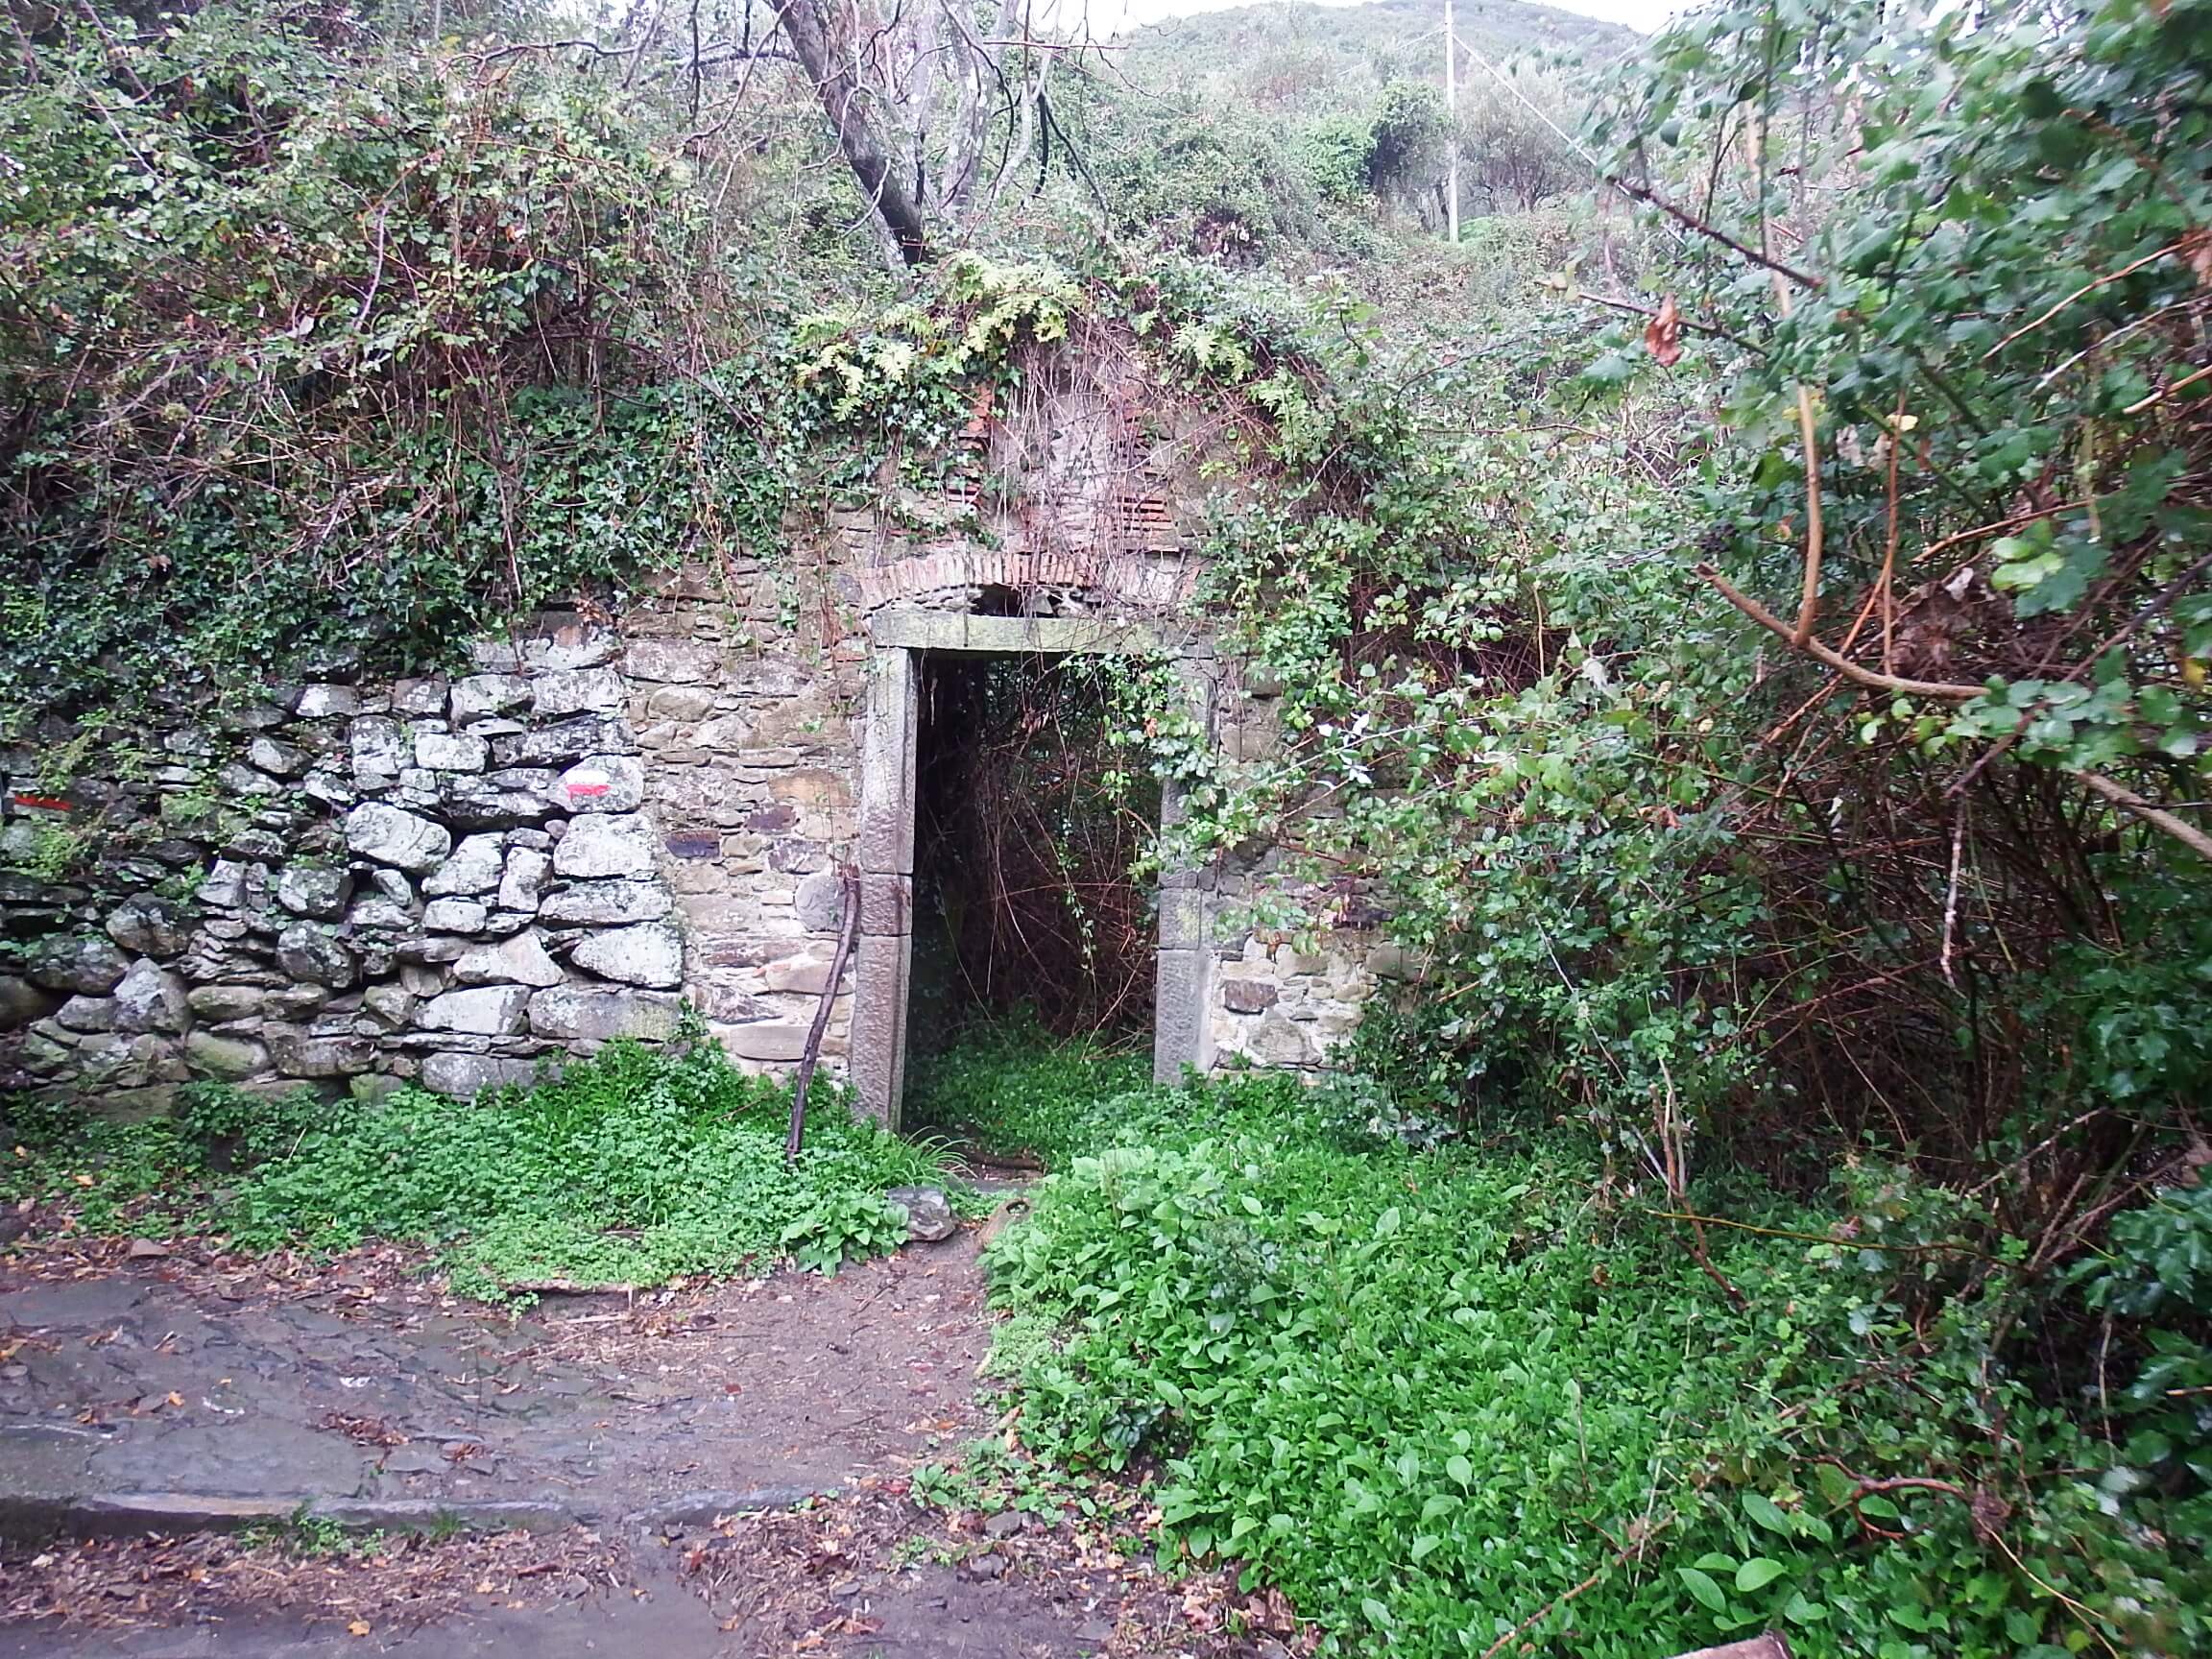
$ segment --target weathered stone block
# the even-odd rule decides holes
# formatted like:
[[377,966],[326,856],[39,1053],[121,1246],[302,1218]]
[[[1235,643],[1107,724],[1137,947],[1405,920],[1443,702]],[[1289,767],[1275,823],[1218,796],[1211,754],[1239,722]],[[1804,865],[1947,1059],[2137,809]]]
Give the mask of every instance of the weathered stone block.
[[295,714],[303,719],[349,716],[359,713],[363,708],[360,692],[350,685],[324,684],[303,686],[294,707]]
[[450,856],[423,880],[422,892],[428,897],[482,894],[493,890],[501,882],[506,850],[501,836],[495,833],[479,833],[465,837]]
[[117,1006],[113,998],[95,998],[79,995],[71,998],[57,1010],[53,1017],[54,1022],[70,1032],[84,1033],[111,1032],[115,1029]]
[[348,742],[354,778],[364,784],[372,781],[390,781],[408,764],[409,751],[404,730],[398,721],[386,715],[366,715],[352,721],[349,729]]
[[392,705],[396,712],[418,716],[436,717],[445,714],[450,685],[443,676],[402,679],[395,683],[392,692]]
[[610,667],[541,672],[531,683],[533,711],[540,716],[562,716],[586,711],[603,712],[621,709],[625,700],[622,677]]
[[413,753],[416,765],[439,771],[471,773],[482,772],[490,761],[489,744],[481,736],[424,731],[415,734]]
[[712,1034],[730,1053],[743,1059],[781,1063],[795,1062],[803,1056],[809,1025],[793,1022],[769,1021],[710,1027]]
[[768,861],[771,869],[787,874],[807,873],[822,870],[828,861],[828,850],[821,843],[798,837],[784,837],[774,842],[770,845]]
[[371,987],[363,993],[361,1005],[364,1013],[388,1030],[397,1030],[407,1024],[419,998],[402,984],[387,982]]
[[451,848],[451,835],[443,826],[401,808],[371,801],[354,807],[346,820],[346,837],[349,848],[364,858],[410,872],[424,872],[434,868],[445,858]]
[[579,881],[543,899],[539,912],[546,922],[567,925],[607,925],[654,921],[667,916],[672,906],[668,892],[654,880],[619,878]]
[[884,1194],[886,1200],[905,1212],[908,1222],[909,1242],[936,1242],[951,1238],[958,1228],[958,1222],[944,1190],[933,1187],[907,1186],[891,1188]]
[[42,940],[32,949],[23,973],[32,983],[49,990],[102,996],[116,988],[132,964],[107,937],[53,937]]
[[416,921],[412,908],[381,896],[362,899],[352,906],[348,915],[349,924],[358,931],[371,933],[406,934],[415,930]]
[[1268,981],[1247,977],[1224,979],[1221,988],[1223,1005],[1232,1012],[1249,1015],[1261,1014],[1277,1004],[1281,994],[1278,986]]
[[281,778],[293,778],[304,773],[314,757],[304,750],[263,735],[251,740],[246,751],[246,762],[258,770]]
[[482,931],[488,919],[488,907],[480,901],[463,898],[442,898],[430,902],[424,909],[421,923],[426,931],[469,935]]
[[456,823],[470,828],[542,821],[560,809],[549,796],[555,774],[542,769],[508,769],[489,775],[440,774],[439,801],[443,812]]
[[454,682],[450,689],[449,704],[453,719],[462,720],[475,716],[499,714],[531,702],[531,683],[519,675],[509,673],[487,673],[464,677]]
[[630,641],[624,650],[621,665],[625,673],[635,679],[659,682],[691,683],[718,681],[723,671],[723,649],[717,644],[695,640],[642,638]]
[[631,745],[621,721],[609,715],[592,713],[581,715],[516,735],[494,737],[492,741],[493,759],[500,766],[540,766],[567,764],[590,755],[626,752]]
[[431,999],[421,1009],[416,1022],[421,1030],[493,1036],[521,1032],[531,994],[528,986],[502,985],[446,992]]
[[611,632],[582,622],[561,624],[548,633],[523,641],[523,659],[539,669],[564,670],[594,667],[611,660],[620,643]]
[[682,935],[668,923],[654,922],[620,927],[586,938],[570,953],[571,961],[579,968],[626,984],[656,988],[674,987],[682,982],[683,948]]
[[671,995],[643,991],[624,991],[579,986],[561,986],[539,991],[529,1003],[529,1027],[536,1036],[558,1041],[602,1041],[624,1035],[649,1041],[666,1041],[675,1035],[680,1015],[681,999]]
[[818,996],[828,987],[830,961],[811,955],[804,955],[768,963],[763,973],[769,991],[798,993]]
[[257,1074],[271,1067],[271,1055],[263,1044],[249,1038],[221,1035],[197,1029],[185,1037],[183,1047],[185,1063],[195,1074],[224,1081],[237,1081]]
[[343,989],[354,983],[359,974],[358,962],[350,950],[329,931],[303,922],[285,927],[277,937],[276,954],[278,968],[291,978],[311,985]]
[[344,913],[354,887],[350,872],[337,867],[293,864],[276,873],[272,888],[279,905],[295,914],[314,918],[334,918]]
[[216,1023],[251,1018],[260,1013],[268,997],[268,991],[263,987],[240,984],[215,984],[194,987],[187,997],[188,1007],[197,1019]]
[[615,813],[636,811],[644,803],[644,766],[636,757],[617,755],[593,755],[564,772],[548,791],[557,807],[572,813]]
[[542,885],[551,866],[550,854],[531,848],[516,846],[508,851],[495,901],[502,910],[524,914],[534,913],[540,904]]
[[423,1057],[420,1080],[425,1090],[458,1098],[470,1098],[488,1087],[527,1086],[536,1078],[536,1068],[529,1062],[480,1055],[440,1051]]
[[182,951],[189,940],[188,917],[183,907],[172,901],[149,895],[130,897],[108,917],[104,927],[121,949],[140,956],[170,957]]
[[835,874],[825,871],[805,876],[797,885],[793,902],[794,912],[801,926],[812,933],[831,933],[839,931],[843,926],[844,893],[843,883]]
[[646,713],[649,718],[667,721],[687,722],[704,719],[713,711],[716,699],[715,693],[703,685],[664,685],[654,691],[646,702]]
[[454,966],[455,977],[464,984],[513,983],[536,987],[560,985],[565,974],[545,950],[541,940],[534,930],[515,934],[496,946],[480,946],[463,955]]
[[142,958],[132,964],[113,991],[113,1029],[125,1033],[155,1033],[180,1034],[191,1024],[187,985],[180,974],[163,969],[150,959]]
[[580,878],[650,875],[655,866],[655,845],[650,827],[637,815],[593,815],[575,818],[554,851],[553,869],[562,876]]
[[743,714],[731,713],[701,723],[692,734],[688,746],[712,753],[738,753],[749,747],[753,742],[754,722]]
[[892,935],[911,932],[913,920],[913,879],[910,876],[864,873],[859,878],[859,901],[858,932],[869,935]]

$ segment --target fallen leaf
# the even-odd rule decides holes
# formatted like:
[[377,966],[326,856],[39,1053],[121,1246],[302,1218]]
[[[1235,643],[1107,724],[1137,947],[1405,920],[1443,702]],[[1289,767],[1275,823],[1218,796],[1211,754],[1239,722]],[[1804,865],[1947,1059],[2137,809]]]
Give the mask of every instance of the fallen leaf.
[[349,1634],[357,1638],[365,1637],[371,1634],[372,1627],[366,1621],[354,1620],[347,1627]]
[[1647,348],[1653,359],[1664,367],[1671,367],[1680,359],[1682,352],[1680,343],[1681,326],[1675,299],[1671,294],[1664,297],[1656,314],[1647,325],[1644,337]]

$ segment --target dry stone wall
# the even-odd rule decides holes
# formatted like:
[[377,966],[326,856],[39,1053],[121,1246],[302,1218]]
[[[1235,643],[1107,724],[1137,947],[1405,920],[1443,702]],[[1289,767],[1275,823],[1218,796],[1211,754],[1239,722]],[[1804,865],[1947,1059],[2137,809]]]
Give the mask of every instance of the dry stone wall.
[[[189,1079],[374,1094],[404,1080],[457,1096],[535,1076],[541,1065],[620,1037],[669,1040],[687,1000],[741,1065],[770,1070],[796,1061],[826,983],[843,916],[836,858],[852,838],[860,652],[807,654],[793,641],[782,599],[753,565],[677,571],[635,602],[617,629],[562,615],[472,650],[472,672],[379,684],[338,675],[279,688],[228,723],[147,734],[143,759],[117,777],[49,777],[68,736],[0,756],[0,1077],[129,1113],[165,1111]],[[84,879],[37,874],[76,842],[102,854]],[[851,998],[839,997],[824,1053],[841,1066]]]
[[[867,511],[842,510],[769,565],[738,555],[665,573],[612,617],[562,614],[474,648],[466,673],[380,684],[334,665],[218,725],[180,721],[83,773],[90,748],[65,729],[0,756],[0,1084],[23,1083],[128,1111],[161,1111],[188,1079],[373,1094],[408,1079],[455,1095],[512,1081],[616,1037],[669,1040],[687,1002],[742,1066],[781,1070],[797,1061],[828,982],[859,831],[870,677],[934,646],[906,623],[953,613],[1176,635],[1224,763],[1260,764],[1280,742],[1270,687],[1214,658],[1193,609],[1197,569],[1175,530],[1192,508],[1178,427],[1153,439],[1140,404],[1116,387],[1077,386],[1024,418],[978,421],[972,470],[1018,482],[1019,511],[971,480]],[[1161,998],[1180,1060],[1316,1069],[1356,1026],[1361,1002],[1406,976],[1359,894],[1299,891],[1280,860],[1263,855],[1174,876],[1162,899],[1175,980]],[[910,877],[887,864],[862,890],[859,950],[833,1001],[823,1055],[833,1071],[850,1059],[856,982],[875,967],[902,975]],[[897,1053],[905,1003],[877,981],[864,1039]],[[1327,919],[1322,935],[1272,933],[1261,921],[1289,898]],[[909,804],[875,800],[875,822],[896,828]],[[870,789],[912,787],[878,763]]]

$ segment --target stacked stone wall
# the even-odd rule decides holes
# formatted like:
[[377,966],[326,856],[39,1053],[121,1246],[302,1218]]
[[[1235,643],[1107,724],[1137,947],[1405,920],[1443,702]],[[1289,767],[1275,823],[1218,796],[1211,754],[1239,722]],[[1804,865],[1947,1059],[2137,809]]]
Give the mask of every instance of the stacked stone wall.
[[[964,613],[1187,637],[1189,681],[1227,765],[1262,764],[1280,744],[1273,687],[1215,659],[1192,610],[1198,569],[1174,532],[1185,487],[1132,446],[1138,424],[1116,399],[1087,393],[1051,421],[1047,462],[1025,488],[1032,504],[983,536],[966,496],[838,511],[771,565],[736,555],[665,573],[611,618],[562,614],[474,648],[466,673],[377,683],[334,667],[218,723],[191,720],[95,750],[65,728],[0,756],[0,1080],[152,1112],[190,1078],[373,1094],[408,1079],[455,1095],[516,1080],[619,1036],[666,1041],[687,1002],[741,1065],[778,1070],[797,1061],[830,975],[848,870],[863,866],[855,964],[833,1002],[823,1052],[832,1070],[849,1062],[857,985],[878,970],[865,1040],[893,1052],[872,1071],[890,1109],[903,1030],[902,965],[911,876],[861,854],[864,781],[880,840],[910,826],[910,738],[869,749],[869,690],[889,661],[938,648],[910,623]],[[1174,873],[1163,899],[1181,1056],[1318,1069],[1357,1023],[1360,1002],[1402,973],[1360,895],[1301,890],[1278,858]],[[1286,898],[1324,919],[1325,931],[1282,937],[1248,920]]]

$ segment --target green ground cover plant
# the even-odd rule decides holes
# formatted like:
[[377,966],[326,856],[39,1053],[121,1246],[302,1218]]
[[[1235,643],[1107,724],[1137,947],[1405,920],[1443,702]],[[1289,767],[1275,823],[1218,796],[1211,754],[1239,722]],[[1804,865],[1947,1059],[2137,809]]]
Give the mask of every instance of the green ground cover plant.
[[[1656,1189],[1611,1177],[1578,1140],[1414,1147],[1374,1086],[1248,1079],[1096,1096],[1051,1142],[1063,1164],[990,1254],[996,1298],[1014,1313],[993,1366],[1020,1406],[1024,1443],[1052,1469],[1152,1478],[1168,1553],[1246,1563],[1252,1581],[1279,1584],[1327,1633],[1326,1651],[1486,1655],[1517,1630],[1542,1651],[1645,1656],[1780,1627],[1800,1654],[2007,1655],[2190,1652],[2206,1638],[2201,1498],[2154,1423],[2126,1448],[2104,1437],[2013,1335],[2079,1308],[2073,1289],[2032,1284],[2009,1267],[2024,1253],[1970,1205],[1870,1162],[1846,1167],[1821,1202],[1782,1202],[1746,1180],[1705,1182],[1689,1202],[1731,1218],[1701,1245]],[[1025,1092],[1018,1051],[997,1035],[941,1070],[1000,1125],[1045,1100],[1072,1101],[1071,1075],[1094,1057],[1031,1054],[1036,1086]],[[2120,1266],[2106,1297],[2156,1294],[2185,1296],[2193,1213],[2171,1206],[2140,1267]]]
[[1035,1157],[1054,1169],[1080,1153],[1095,1150],[1118,1132],[1134,1132],[1159,1099],[1149,1089],[1150,1055],[1124,1042],[1099,1038],[1054,1039],[1037,1020],[1018,1015],[970,1025],[950,1046],[917,1061],[908,1076],[904,1118],[910,1129],[956,1136],[986,1155]]
[[552,1280],[586,1286],[651,1284],[681,1275],[763,1271],[783,1261],[832,1273],[845,1259],[884,1254],[905,1239],[904,1213],[882,1196],[888,1187],[945,1182],[932,1152],[856,1118],[825,1088],[811,1097],[806,1145],[795,1166],[782,1162],[789,1087],[740,1073],[712,1044],[656,1050],[623,1041],[535,1088],[490,1091],[469,1105],[404,1088],[372,1109],[301,1095],[271,1104],[228,1090],[201,1089],[179,1119],[132,1125],[19,1119],[22,1147],[0,1181],[0,1198],[63,1196],[91,1230],[223,1235],[242,1249],[343,1249],[374,1238],[434,1246],[457,1291],[495,1297]]

